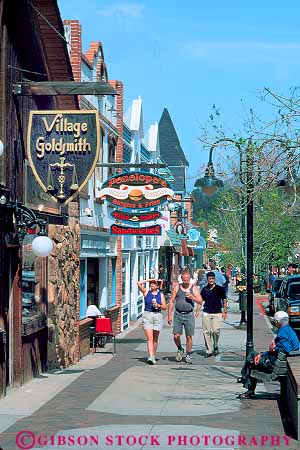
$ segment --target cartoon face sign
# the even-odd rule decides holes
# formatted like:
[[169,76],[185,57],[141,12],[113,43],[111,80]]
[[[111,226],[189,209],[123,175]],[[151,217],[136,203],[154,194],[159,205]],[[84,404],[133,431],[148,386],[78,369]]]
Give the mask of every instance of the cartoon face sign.
[[177,234],[182,235],[186,235],[186,229],[185,225],[181,222],[177,222],[174,226],[174,229]]

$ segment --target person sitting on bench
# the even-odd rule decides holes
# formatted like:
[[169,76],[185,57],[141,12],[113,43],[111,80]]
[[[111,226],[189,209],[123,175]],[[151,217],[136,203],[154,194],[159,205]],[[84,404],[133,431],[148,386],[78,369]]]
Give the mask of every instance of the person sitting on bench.
[[246,392],[238,396],[238,398],[245,399],[254,398],[257,380],[251,376],[251,371],[254,370],[266,373],[272,373],[277,356],[279,352],[287,354],[292,351],[298,351],[300,344],[298,338],[294,330],[289,326],[289,317],[287,313],[283,311],[277,311],[274,316],[275,325],[277,329],[276,333],[277,335],[275,339],[271,343],[268,351],[260,353],[253,352],[248,356],[240,374],[243,375],[236,381],[243,383],[243,385],[247,390]]

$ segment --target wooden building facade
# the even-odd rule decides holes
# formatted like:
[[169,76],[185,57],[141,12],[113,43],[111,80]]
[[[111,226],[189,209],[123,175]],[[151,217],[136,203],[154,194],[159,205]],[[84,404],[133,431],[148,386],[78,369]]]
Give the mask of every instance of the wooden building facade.
[[[26,158],[26,144],[29,110],[78,109],[78,99],[73,96],[19,95],[19,83],[25,81],[36,82],[73,80],[63,26],[56,0],[0,0],[0,225],[0,396],[4,396],[8,386],[18,386],[49,367],[65,367],[79,360],[79,355],[79,239],[78,202],[73,202],[64,208],[57,205],[46,192],[42,192],[34,178]],[[20,246],[16,238],[16,223],[13,209],[8,202],[18,202],[33,210],[48,221],[48,233],[54,242],[54,250],[49,258],[35,258],[31,249],[32,236],[27,234]]]

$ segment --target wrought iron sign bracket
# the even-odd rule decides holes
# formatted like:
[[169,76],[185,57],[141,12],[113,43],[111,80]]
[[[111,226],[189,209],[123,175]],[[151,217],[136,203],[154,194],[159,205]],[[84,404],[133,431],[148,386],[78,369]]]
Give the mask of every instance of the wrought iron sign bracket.
[[34,211],[28,208],[21,203],[17,202],[8,202],[5,206],[13,210],[13,213],[15,217],[15,221],[16,225],[19,244],[22,244],[23,241],[28,229],[34,230],[38,225],[40,229],[38,234],[41,236],[47,236],[46,230],[47,220],[37,217]]

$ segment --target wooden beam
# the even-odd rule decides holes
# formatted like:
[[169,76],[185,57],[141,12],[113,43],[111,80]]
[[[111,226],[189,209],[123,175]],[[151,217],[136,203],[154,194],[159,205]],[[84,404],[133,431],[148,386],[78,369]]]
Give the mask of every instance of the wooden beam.
[[116,91],[109,83],[103,82],[85,82],[63,81],[49,81],[45,82],[25,82],[15,83],[13,86],[13,94],[19,96],[37,96],[44,95],[48,96],[71,95],[117,95]]

